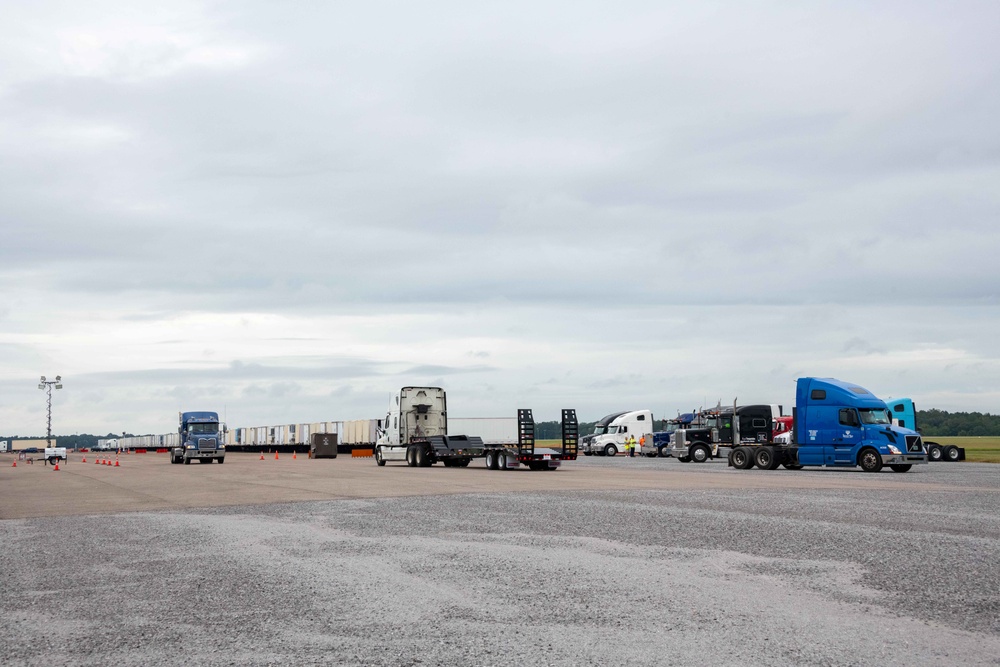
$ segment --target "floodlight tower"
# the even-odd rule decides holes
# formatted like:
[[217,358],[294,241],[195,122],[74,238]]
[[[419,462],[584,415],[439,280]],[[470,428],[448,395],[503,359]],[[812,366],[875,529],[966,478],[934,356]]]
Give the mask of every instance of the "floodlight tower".
[[61,376],[57,375],[54,381],[46,380],[46,376],[41,376],[40,382],[38,388],[47,391],[47,447],[52,447],[51,424],[52,400],[52,393],[53,387],[58,390],[63,388],[61,381]]

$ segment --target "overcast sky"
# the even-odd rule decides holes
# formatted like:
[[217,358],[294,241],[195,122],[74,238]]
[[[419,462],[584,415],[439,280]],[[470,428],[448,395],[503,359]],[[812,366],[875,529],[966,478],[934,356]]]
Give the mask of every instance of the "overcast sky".
[[219,410],[231,427],[379,417],[393,388],[428,384],[447,388],[452,416],[509,416],[531,407],[538,421],[559,419],[559,408],[574,407],[584,422],[624,409],[651,408],[658,417],[722,401],[793,403],[796,377],[834,375],[885,396],[912,396],[922,408],[1000,412],[1000,2],[506,2],[66,2],[0,0],[0,435],[45,435],[45,399],[37,377],[62,375],[65,387],[53,397],[54,433],[169,433],[179,410]]

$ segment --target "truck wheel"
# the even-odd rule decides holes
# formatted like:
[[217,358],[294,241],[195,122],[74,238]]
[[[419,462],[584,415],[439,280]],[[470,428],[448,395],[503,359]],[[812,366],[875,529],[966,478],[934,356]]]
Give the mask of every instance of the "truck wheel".
[[506,454],[503,451],[498,454],[498,470],[508,470],[508,462]]
[[866,448],[859,454],[858,463],[864,472],[879,472],[883,466],[882,458],[877,451],[871,448]]
[[686,463],[690,461],[690,457],[688,456],[678,456],[677,459],[679,462]]
[[659,457],[665,458],[669,457],[670,453],[669,452],[669,448],[665,446],[658,448],[657,452]]
[[936,443],[927,443],[927,456],[929,461],[940,461],[942,457],[942,451],[940,446]]
[[408,467],[416,467],[414,448],[411,446],[407,448],[406,455],[406,461]]
[[691,460],[697,463],[703,463],[711,458],[711,451],[705,444],[699,444],[694,446],[689,450]]
[[614,444],[608,444],[604,450],[604,456],[615,456],[619,452]]
[[787,462],[780,464],[785,468],[789,470],[799,470],[804,469],[802,465]]
[[591,456],[592,454],[593,453],[589,451],[585,451],[582,453],[586,456]]
[[221,458],[216,459],[219,464],[223,464],[224,462],[224,457],[219,457]]
[[903,473],[907,472],[912,468],[912,464],[891,464],[889,467],[895,472],[899,473]]
[[431,465],[426,448],[422,446],[417,446],[415,449],[415,454],[414,456],[417,467],[428,467]]
[[467,467],[469,466],[471,462],[471,458],[464,458],[459,461],[457,465],[460,467]]
[[761,470],[772,470],[776,467],[774,453],[769,447],[758,447],[754,453],[754,462]]
[[376,447],[374,457],[378,466],[384,466],[386,463],[385,459],[384,459],[381,451],[381,447]]
[[192,459],[188,458],[184,458],[184,463],[185,465],[189,465],[190,464]]
[[959,460],[959,451],[957,447],[952,445],[948,445],[950,446],[946,446],[943,452],[943,458],[949,461],[954,462]]
[[498,469],[498,463],[495,451],[486,451],[485,462],[486,467],[490,470],[494,470]]
[[745,470],[751,468],[753,465],[753,460],[746,449],[742,447],[738,447],[731,451],[729,458],[729,464],[736,469]]

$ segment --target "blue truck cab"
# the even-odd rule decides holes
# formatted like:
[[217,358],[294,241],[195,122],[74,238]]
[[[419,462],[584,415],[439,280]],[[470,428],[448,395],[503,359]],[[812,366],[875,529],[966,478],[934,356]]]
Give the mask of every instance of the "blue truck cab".
[[887,404],[862,387],[832,378],[799,378],[797,382],[794,421],[794,440],[797,447],[797,464],[802,465],[845,466],[859,466],[866,471],[875,472],[887,465],[895,471],[905,472],[914,464],[926,463],[926,456],[920,436],[915,430],[894,425]]
[[852,467],[859,466],[866,472],[878,472],[886,465],[895,472],[907,472],[916,464],[925,464],[927,459],[922,439],[916,431],[893,423],[892,414],[886,403],[858,385],[831,378],[806,377],[797,379],[792,444],[752,443],[741,437],[733,440],[741,443],[729,452],[729,465],[738,469],[749,469],[755,466],[761,469],[773,470],[780,466],[794,470],[807,466]]
[[[916,411],[914,402],[909,398],[900,398],[886,401],[890,411],[894,425],[915,430],[919,433],[921,432],[916,423]],[[937,461],[962,461],[966,459],[965,449],[961,447],[923,440],[928,462]]]
[[197,411],[179,413],[179,444],[171,450],[171,464],[189,464],[193,460],[210,463],[214,460],[221,464],[224,463],[225,449],[225,427],[220,422],[217,412]]

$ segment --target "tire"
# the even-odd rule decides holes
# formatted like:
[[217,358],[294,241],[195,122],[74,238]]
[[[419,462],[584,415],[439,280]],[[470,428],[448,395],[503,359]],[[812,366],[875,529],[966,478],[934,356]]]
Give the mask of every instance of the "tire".
[[687,463],[691,460],[689,456],[681,456],[677,457],[678,462]]
[[58,457],[52,456],[48,458],[48,463],[52,465],[57,465],[59,460]]
[[463,458],[458,462],[458,466],[461,467],[467,467],[471,464],[471,459],[469,458]]
[[381,447],[376,447],[375,451],[375,455],[374,457],[377,465],[381,467],[385,466],[386,462],[382,455],[381,451]]
[[498,470],[498,462],[496,453],[493,451],[487,451],[485,459],[485,463],[487,468],[491,470]]
[[498,460],[498,470],[508,470],[508,463],[506,454],[500,451],[497,456]]
[[874,473],[878,472],[882,469],[883,465],[882,459],[879,453],[875,450],[871,448],[865,448],[859,453],[858,460],[858,464],[864,472]]
[[185,465],[189,465],[190,464],[192,459],[188,458],[185,457],[183,460]]
[[219,457],[221,458],[216,459],[219,464],[223,464],[224,462],[224,457]]
[[407,448],[406,457],[407,467],[416,467],[414,447],[411,446]]
[[591,456],[592,454],[593,453],[589,451],[585,451],[582,453],[586,456]]
[[942,458],[942,448],[936,443],[928,443],[927,448],[927,456],[929,461],[940,461]]
[[660,447],[657,451],[659,457],[664,458],[666,458],[670,456],[668,447],[664,446],[665,447]]
[[960,456],[958,448],[952,445],[950,445],[945,447],[942,453],[944,459],[948,461],[953,462],[958,461]]
[[912,464],[893,464],[889,466],[893,472],[902,473],[908,472],[912,468]]
[[799,470],[803,469],[803,466],[798,464],[787,463],[788,462],[780,464],[785,468],[789,470]]
[[618,451],[617,447],[613,444],[608,444],[604,449],[604,456],[613,456],[617,455]]
[[753,458],[745,448],[741,447],[738,447],[730,453],[729,462],[732,467],[742,470],[750,469],[753,465]]
[[773,450],[767,447],[758,447],[753,454],[754,463],[759,468],[763,470],[773,470],[776,466],[776,461]]
[[699,463],[703,463],[711,459],[711,450],[707,445],[701,444],[694,445],[689,451],[690,453],[690,459],[694,462]]
[[415,449],[414,459],[417,467],[429,467],[431,464],[426,448],[422,446],[417,446]]

